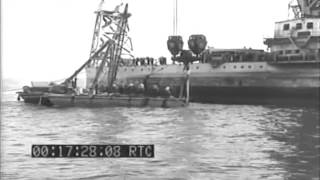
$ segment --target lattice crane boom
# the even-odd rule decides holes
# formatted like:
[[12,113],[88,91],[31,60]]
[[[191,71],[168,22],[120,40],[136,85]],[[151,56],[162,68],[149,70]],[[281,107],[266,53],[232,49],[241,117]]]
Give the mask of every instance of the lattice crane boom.
[[[91,89],[95,88],[99,80],[100,76],[103,71],[104,67],[108,66],[108,87],[111,87],[115,80],[117,74],[117,70],[123,54],[122,53],[123,50],[130,55],[130,50],[132,50],[132,45],[131,40],[128,36],[127,33],[129,29],[128,26],[128,18],[131,16],[128,12],[128,4],[126,4],[122,13],[120,13],[120,9],[123,4],[119,4],[113,11],[108,11],[100,9],[96,12],[97,14],[93,37],[91,50],[90,55],[94,54],[103,44],[107,43],[107,46],[104,51],[100,53],[100,55],[95,57],[91,64],[98,67],[95,77],[91,85]],[[125,47],[129,45],[129,48]]]

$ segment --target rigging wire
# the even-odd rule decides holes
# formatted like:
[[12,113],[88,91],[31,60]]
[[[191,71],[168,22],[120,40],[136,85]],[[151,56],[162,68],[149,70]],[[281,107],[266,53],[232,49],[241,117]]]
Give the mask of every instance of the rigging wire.
[[177,36],[178,32],[178,0],[175,0],[175,8],[176,8],[175,12],[175,16],[176,20],[175,19],[176,25],[175,23],[176,28],[175,26],[176,32],[175,32]]
[[176,20],[175,16],[176,8],[175,10],[176,7],[174,1],[173,2],[173,35],[177,35],[175,34],[176,30],[175,32],[176,23],[175,20]]
[[173,0],[173,35],[177,35],[178,33],[178,0]]

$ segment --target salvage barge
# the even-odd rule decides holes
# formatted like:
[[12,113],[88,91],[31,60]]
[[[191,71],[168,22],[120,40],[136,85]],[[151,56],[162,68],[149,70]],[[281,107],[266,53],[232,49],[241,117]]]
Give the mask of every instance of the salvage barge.
[[180,107],[186,106],[186,103],[184,99],[171,98],[153,97],[147,97],[143,96],[139,97],[135,96],[124,96],[126,95],[121,96],[99,95],[92,96],[82,95],[72,95],[50,94],[44,94],[43,97],[50,100],[52,104],[58,107],[115,107],[163,107],[167,108]]
[[[152,86],[148,88],[145,83],[139,83],[137,87],[131,83],[120,87],[116,82],[119,63],[122,57],[122,51],[125,50],[124,45],[127,41],[128,19],[130,15],[128,12],[128,4],[126,4],[122,13],[120,13],[119,6],[113,11],[108,11],[100,10],[96,12],[98,20],[106,17],[111,21],[105,26],[109,27],[109,32],[105,33],[105,35],[109,35],[108,40],[99,44],[98,48],[92,51],[90,58],[77,70],[61,84],[56,84],[52,83],[46,87],[41,88],[24,86],[23,92],[18,92],[18,99],[23,98],[26,103],[43,104],[41,105],[60,107],[146,107],[182,107],[188,105],[188,87],[186,87],[187,92],[187,96],[185,99],[182,94],[178,97],[172,97],[170,90],[170,86],[160,90],[158,86]],[[90,85],[87,92],[79,92],[77,85],[77,75],[90,64],[97,64],[97,69],[94,80]],[[108,66],[108,77],[102,80],[107,80],[107,89],[103,89],[99,88],[99,81],[101,81],[101,75],[105,66]],[[180,85],[188,84],[189,80],[188,70],[185,75],[184,84]],[[94,46],[96,40],[94,36],[93,44]],[[99,29],[95,28],[95,35]]]

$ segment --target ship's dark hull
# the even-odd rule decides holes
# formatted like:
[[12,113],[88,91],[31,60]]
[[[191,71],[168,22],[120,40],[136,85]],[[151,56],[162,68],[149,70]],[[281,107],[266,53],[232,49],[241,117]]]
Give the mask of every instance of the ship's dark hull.
[[319,106],[320,92],[320,88],[300,88],[268,87],[209,87],[193,86],[190,91],[190,100],[194,102],[216,103],[237,104],[285,104],[313,106]]

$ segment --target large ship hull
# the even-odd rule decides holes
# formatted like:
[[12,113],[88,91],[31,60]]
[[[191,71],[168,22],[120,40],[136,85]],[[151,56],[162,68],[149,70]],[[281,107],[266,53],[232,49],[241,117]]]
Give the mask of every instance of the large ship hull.
[[201,87],[197,86],[191,88],[191,92],[192,96],[191,101],[198,102],[216,103],[231,104],[290,104],[295,105],[300,104],[313,106],[318,105],[319,98],[319,88],[286,88],[276,87],[272,88],[264,87],[237,87],[233,88],[229,87]]
[[[197,63],[191,65],[190,86],[190,100],[196,102],[220,103],[261,104],[290,103],[317,104],[319,99],[320,73],[319,62],[279,63],[257,62],[227,62],[215,67],[211,64],[207,63]],[[119,67],[117,82],[124,83],[146,82],[148,87],[156,83],[161,87],[170,86],[175,96],[179,96],[181,85],[185,80],[185,75],[182,65],[164,65],[160,66],[129,66]],[[87,85],[90,85],[96,73],[96,68],[87,68]],[[104,68],[104,74],[100,80],[100,84],[106,84],[107,74],[108,69]]]

